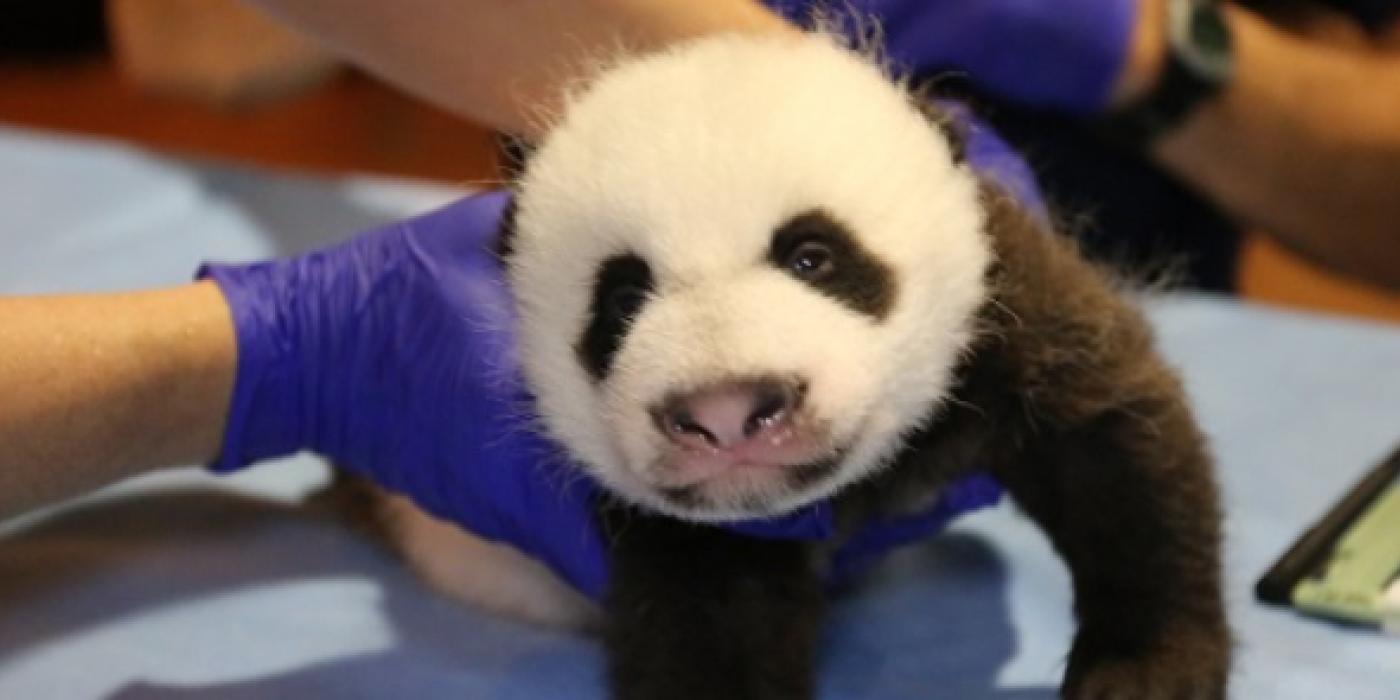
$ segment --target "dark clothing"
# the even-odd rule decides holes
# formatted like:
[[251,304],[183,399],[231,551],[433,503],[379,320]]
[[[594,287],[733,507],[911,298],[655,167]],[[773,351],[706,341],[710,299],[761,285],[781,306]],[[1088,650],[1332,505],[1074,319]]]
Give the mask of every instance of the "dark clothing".
[[1063,221],[1061,227],[1077,237],[1088,257],[1108,263],[1133,275],[1162,276],[1185,285],[1218,291],[1233,291],[1241,231],[1216,206],[1191,191],[1138,154],[1115,148],[1074,120],[1052,113],[1032,110],[1001,103],[986,102],[979,111],[1024,156],[1035,171],[1050,204]]
[[[1079,237],[1091,257],[1127,266],[1131,270],[1154,272],[1165,271],[1186,284],[1212,290],[1233,291],[1241,231],[1217,206],[1197,195],[1139,155],[1114,148],[1076,122],[1054,114],[982,99],[982,113],[1010,143],[1026,155],[1052,205],[1068,218],[1071,231]],[[1400,0],[1320,0],[1324,4],[1351,15],[1371,30],[1380,29],[1400,18]],[[1254,0],[1242,3],[1265,11],[1303,2],[1307,0]]]
[[12,2],[4,4],[5,18],[0,24],[0,60],[19,59],[29,60],[86,56],[105,50],[107,43],[107,32],[105,26],[105,3],[101,0],[49,0],[45,2]]
[[1240,0],[1240,5],[1266,11],[1287,8],[1291,6],[1323,5],[1348,15],[1370,30],[1382,28],[1400,17],[1400,0]]

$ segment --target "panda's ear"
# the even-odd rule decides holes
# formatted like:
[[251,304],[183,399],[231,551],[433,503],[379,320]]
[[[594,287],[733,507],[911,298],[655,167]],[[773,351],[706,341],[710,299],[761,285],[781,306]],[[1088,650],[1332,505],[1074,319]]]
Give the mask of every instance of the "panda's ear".
[[528,161],[536,147],[522,137],[498,131],[495,136],[495,150],[497,171],[503,181],[510,183],[517,181],[523,174]]
[[936,101],[930,89],[920,89],[912,92],[910,98],[913,104],[932,126],[938,129],[949,142],[954,162],[959,165],[965,162],[968,139],[967,127],[964,121],[958,119]]
[[498,226],[497,236],[494,242],[493,251],[502,261],[508,261],[514,252],[514,245],[516,234],[516,222],[517,212],[516,195],[513,195],[504,208]]
[[[534,146],[522,137],[498,131],[494,137],[496,170],[507,187],[514,187],[523,175],[527,162],[534,150]],[[516,198],[512,197],[503,212],[500,220],[498,233],[494,246],[494,252],[503,260],[508,260],[513,252],[516,229]]]

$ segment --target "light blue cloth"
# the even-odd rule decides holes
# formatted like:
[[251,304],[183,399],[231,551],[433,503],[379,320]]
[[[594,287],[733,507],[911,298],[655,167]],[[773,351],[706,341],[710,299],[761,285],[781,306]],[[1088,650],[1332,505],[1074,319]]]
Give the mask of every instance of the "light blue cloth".
[[[322,474],[312,459],[295,459],[220,481],[193,471],[142,479],[71,506],[3,527],[0,558],[0,698],[504,698],[601,698],[601,656],[596,642],[495,620],[439,600],[384,553],[334,524],[289,504]],[[1233,690],[1239,698],[1394,698],[1400,695],[1400,641],[1257,606],[1249,593],[1254,580],[1294,538],[1400,438],[1400,330],[1326,318],[1281,313],[1219,299],[1173,297],[1150,304],[1167,353],[1181,367],[1219,460],[1227,512],[1228,598],[1238,641]],[[275,176],[237,168],[174,162],[103,144],[0,129],[0,293],[118,289],[184,282],[200,258],[253,258],[302,248],[439,203],[453,192],[386,183]],[[823,650],[822,698],[1052,698],[1073,628],[1067,575],[1041,535],[1006,504],[965,517],[932,542],[895,554],[833,609]]]

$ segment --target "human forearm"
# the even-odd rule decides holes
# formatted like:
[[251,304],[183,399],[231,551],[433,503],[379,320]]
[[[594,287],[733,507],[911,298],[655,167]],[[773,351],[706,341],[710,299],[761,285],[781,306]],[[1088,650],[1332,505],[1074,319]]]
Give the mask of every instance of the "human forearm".
[[235,369],[236,355],[233,328],[224,298],[212,283],[206,282],[166,290],[126,294],[17,298],[0,298],[0,498],[0,518],[129,476],[166,466],[210,460],[218,452]]
[[1220,97],[1201,107],[1182,127],[1157,144],[1153,155],[1164,165],[1244,221],[1264,229],[1297,250],[1342,271],[1397,288],[1400,284],[1400,145],[1400,56],[1332,47],[1286,34],[1243,10],[1229,8],[1229,17],[1236,44],[1236,77]]
[[581,77],[601,58],[622,46],[644,50],[694,36],[723,31],[791,31],[782,20],[751,0],[707,0],[703,2],[672,2],[668,0],[411,0],[384,3],[377,0],[247,0],[315,38],[352,61],[431,102],[495,128],[528,136],[540,133],[540,115],[554,111],[564,88]]

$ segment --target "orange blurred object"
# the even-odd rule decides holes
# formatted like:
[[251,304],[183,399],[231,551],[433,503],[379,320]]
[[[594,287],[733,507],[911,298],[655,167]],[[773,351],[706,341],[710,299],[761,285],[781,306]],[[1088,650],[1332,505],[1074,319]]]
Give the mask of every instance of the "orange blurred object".
[[1400,322],[1400,293],[1368,285],[1336,275],[1282,247],[1271,238],[1257,234],[1247,237],[1242,251],[1239,275],[1240,293],[1247,298],[1275,305],[1359,316],[1381,321]]
[[144,89],[160,93],[184,96],[220,105],[233,106],[273,98],[306,88],[325,79],[336,69],[336,62],[313,44],[278,25],[238,0],[107,0],[110,39],[123,73]]
[[434,179],[455,183],[471,183],[495,178],[494,143],[489,131],[410,98],[358,73],[346,71],[316,89],[250,110],[233,111],[212,108],[202,103],[151,96],[124,80],[111,61],[100,59],[44,64],[0,62],[0,122],[118,138],[160,150],[252,162],[263,166],[331,172],[367,172]]

